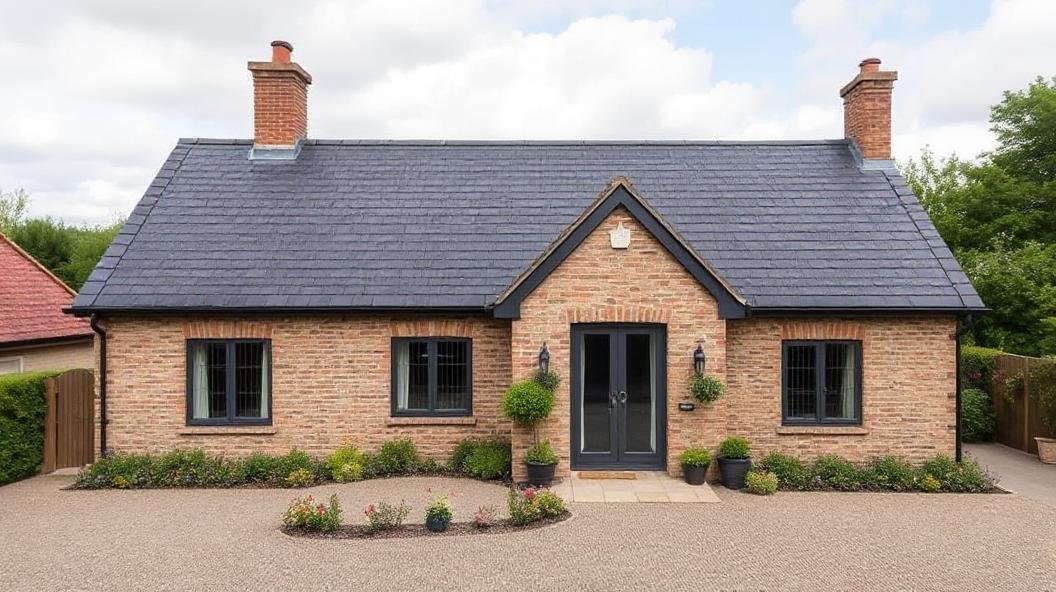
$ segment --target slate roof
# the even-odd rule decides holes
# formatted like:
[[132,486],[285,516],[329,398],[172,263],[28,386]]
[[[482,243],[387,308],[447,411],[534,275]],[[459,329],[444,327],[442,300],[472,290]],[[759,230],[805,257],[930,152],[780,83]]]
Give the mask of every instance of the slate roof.
[[73,300],[74,292],[48,271],[27,253],[0,233],[0,347],[31,342],[41,342],[93,336],[88,321],[63,314],[63,308],[69,306]]
[[862,170],[852,144],[844,140],[789,142],[531,142],[307,141],[295,161],[248,160],[250,140],[181,140],[74,302],[74,312],[153,309],[225,309],[378,308],[485,309],[588,207],[615,176],[628,176],[641,196],[745,299],[751,309],[815,309],[966,310],[984,307],[903,179],[894,170]]

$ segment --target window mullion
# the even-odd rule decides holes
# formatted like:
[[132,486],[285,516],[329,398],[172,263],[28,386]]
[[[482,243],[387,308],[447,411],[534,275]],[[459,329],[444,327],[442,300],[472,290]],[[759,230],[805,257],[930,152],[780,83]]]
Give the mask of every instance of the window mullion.
[[825,356],[826,347],[824,342],[818,342],[816,345],[816,388],[817,392],[816,397],[816,416],[819,423],[823,422],[825,418],[824,412],[825,408],[825,396],[827,388],[827,362]]
[[234,406],[235,400],[234,392],[235,390],[235,345],[233,341],[228,341],[225,345],[226,349],[225,364],[225,386],[226,414],[228,422],[234,422],[235,412]]
[[437,409],[438,373],[437,360],[438,344],[436,340],[429,340],[427,350],[428,361],[427,380],[428,404],[429,411],[435,413]]

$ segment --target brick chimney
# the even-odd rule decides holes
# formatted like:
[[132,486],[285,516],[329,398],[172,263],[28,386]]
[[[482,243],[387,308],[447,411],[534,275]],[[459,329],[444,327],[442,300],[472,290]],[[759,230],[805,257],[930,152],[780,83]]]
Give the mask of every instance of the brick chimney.
[[860,72],[840,90],[840,95],[844,102],[845,137],[857,140],[863,159],[891,159],[891,99],[894,82],[897,78],[897,71],[880,71],[881,60],[877,58],[866,58],[860,62]]
[[311,76],[297,64],[291,61],[292,45],[285,41],[277,40],[272,42],[272,59],[268,62],[248,62],[248,69],[252,72],[254,91],[254,150],[267,149],[291,150],[307,136],[307,87],[312,81]]

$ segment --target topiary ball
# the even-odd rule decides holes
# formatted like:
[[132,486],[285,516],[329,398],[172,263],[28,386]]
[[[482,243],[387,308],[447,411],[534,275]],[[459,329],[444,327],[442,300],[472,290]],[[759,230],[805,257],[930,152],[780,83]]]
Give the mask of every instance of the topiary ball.
[[502,407],[504,415],[516,424],[522,427],[532,427],[547,417],[551,413],[554,403],[554,393],[534,380],[526,380],[514,384],[508,389],[503,398]]

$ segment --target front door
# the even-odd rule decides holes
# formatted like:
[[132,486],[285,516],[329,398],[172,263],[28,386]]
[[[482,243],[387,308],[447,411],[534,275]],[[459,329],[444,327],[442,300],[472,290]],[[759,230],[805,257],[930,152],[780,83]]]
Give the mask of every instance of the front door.
[[666,374],[666,333],[663,326],[630,324],[613,325],[584,324],[572,326],[571,414],[572,465],[574,469],[595,468],[661,469],[666,465]]

